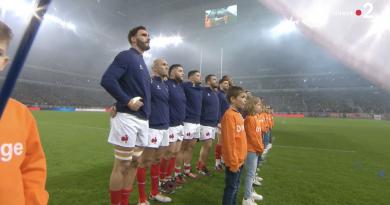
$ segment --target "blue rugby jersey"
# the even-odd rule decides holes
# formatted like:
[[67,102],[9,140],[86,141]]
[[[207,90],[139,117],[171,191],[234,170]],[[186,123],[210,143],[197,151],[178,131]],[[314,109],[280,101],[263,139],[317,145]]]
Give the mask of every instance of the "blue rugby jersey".
[[149,120],[149,127],[155,129],[168,129],[169,127],[169,91],[167,86],[164,82],[160,77],[155,77],[152,79],[151,88],[151,114]]
[[[138,51],[133,48],[119,53],[103,75],[101,81],[101,85],[110,95],[116,99],[116,108],[118,112],[133,114],[144,119],[148,119],[151,113],[151,109],[150,100],[151,102],[150,85],[151,79],[142,55]],[[131,99],[138,96],[141,97],[144,104],[138,111],[131,110],[127,105]]]
[[199,85],[195,85],[194,86],[192,82],[185,82],[182,84],[186,97],[187,101],[186,102],[186,116],[184,122],[193,123],[200,123],[201,112],[202,102],[202,96],[203,88]]
[[213,90],[209,87],[204,87],[203,90],[202,104],[200,124],[206,126],[217,127],[218,122],[219,118],[220,107],[219,104],[219,99],[216,91]]
[[173,79],[169,79],[166,83],[168,87],[169,91],[169,107],[170,125],[171,127],[180,125],[184,125],[183,124],[186,114],[186,98],[182,84]]
[[224,91],[220,90],[218,91],[219,103],[220,105],[219,120],[218,119],[219,123],[222,118],[225,112],[230,106],[230,105],[227,100],[226,93]]

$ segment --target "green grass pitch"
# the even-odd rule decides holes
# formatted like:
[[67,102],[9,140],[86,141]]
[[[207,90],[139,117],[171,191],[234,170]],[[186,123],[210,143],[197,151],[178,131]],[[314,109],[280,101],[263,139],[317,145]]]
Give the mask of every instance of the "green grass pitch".
[[[264,196],[264,201],[257,203],[267,205],[296,205],[300,204],[317,205],[377,205],[381,204],[386,205],[390,204],[390,122],[386,121],[335,119],[294,119],[278,118],[273,133],[274,138],[273,147],[261,169],[261,175],[264,179],[263,185],[255,190]],[[34,112],[39,126],[42,141],[47,158],[48,169],[47,188],[50,194],[50,205],[109,205],[108,182],[113,160],[112,148],[107,142],[109,119],[107,113],[78,112],[70,113],[40,111]],[[213,177],[204,177],[195,181],[191,181],[171,196],[173,201],[172,205],[216,205],[221,204],[224,184],[224,173],[213,173]],[[135,188],[131,196],[131,204],[136,204],[138,193]],[[241,183],[240,191],[236,203],[241,204],[243,188]],[[198,144],[193,160],[197,160],[199,148]],[[211,169],[214,163],[212,155],[209,164]]]

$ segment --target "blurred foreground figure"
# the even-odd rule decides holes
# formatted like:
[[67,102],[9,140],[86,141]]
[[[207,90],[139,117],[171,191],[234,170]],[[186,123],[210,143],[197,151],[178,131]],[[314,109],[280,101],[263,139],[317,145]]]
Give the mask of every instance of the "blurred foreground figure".
[[[0,205],[44,205],[48,203],[48,194],[45,189],[46,177],[46,159],[42,148],[38,131],[35,120],[31,113],[25,105],[13,99],[9,99],[2,116],[0,120],[0,192]],[[12,31],[7,25],[0,21],[0,71],[3,71],[9,60],[7,54],[8,47],[12,37]]]

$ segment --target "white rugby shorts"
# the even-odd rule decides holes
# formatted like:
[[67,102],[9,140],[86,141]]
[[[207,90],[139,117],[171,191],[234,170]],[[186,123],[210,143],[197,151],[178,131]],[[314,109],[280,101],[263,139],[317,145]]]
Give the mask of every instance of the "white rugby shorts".
[[131,114],[118,112],[115,117],[110,119],[110,131],[108,139],[108,142],[114,145],[123,147],[132,148],[136,146],[141,147],[145,147],[148,143],[148,138],[149,122],[136,116]]

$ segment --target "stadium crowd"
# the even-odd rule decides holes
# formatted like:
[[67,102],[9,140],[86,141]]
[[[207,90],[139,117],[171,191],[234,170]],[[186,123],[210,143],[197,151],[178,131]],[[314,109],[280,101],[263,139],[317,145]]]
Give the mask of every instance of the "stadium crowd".
[[[247,88],[257,95],[265,97],[268,102],[273,105],[275,112],[288,113],[310,112],[345,113],[370,113],[379,114],[390,113],[390,98],[389,94],[372,85],[360,80],[350,80],[355,78],[345,75],[337,77],[333,76],[299,77],[289,75],[281,77],[260,77],[257,79],[237,78],[237,83]],[[107,107],[113,103],[112,97],[111,99],[98,84],[100,82],[94,78],[89,78],[81,76],[64,78],[64,75],[60,73],[51,73],[50,77],[42,78],[50,72],[36,71],[34,75],[26,74],[19,81],[13,95],[15,98],[28,105],[41,106],[63,106],[86,107]],[[0,83],[4,80],[0,78]],[[313,78],[318,80],[309,80]],[[303,80],[308,79],[306,83]]]

